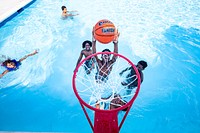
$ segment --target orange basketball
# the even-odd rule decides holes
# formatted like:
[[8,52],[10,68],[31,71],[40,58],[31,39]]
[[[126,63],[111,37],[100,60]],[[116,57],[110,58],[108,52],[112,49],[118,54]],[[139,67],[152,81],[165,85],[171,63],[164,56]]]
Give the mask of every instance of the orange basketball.
[[114,24],[110,21],[106,19],[105,19],[98,21],[94,27],[94,38],[98,41],[104,44],[106,44],[112,41],[113,41],[114,38],[117,32],[117,29],[116,29]]

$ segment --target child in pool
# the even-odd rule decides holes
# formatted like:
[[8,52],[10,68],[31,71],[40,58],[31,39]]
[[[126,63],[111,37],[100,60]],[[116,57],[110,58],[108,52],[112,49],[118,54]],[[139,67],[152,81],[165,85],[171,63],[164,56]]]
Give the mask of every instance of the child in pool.
[[76,11],[67,11],[67,10],[66,6],[63,6],[61,7],[62,11],[62,18],[66,18],[70,16],[75,16],[80,14],[73,14],[73,12],[78,12]]
[[9,72],[14,71],[20,68],[18,67],[20,66],[22,61],[26,59],[27,57],[32,56],[38,53],[38,52],[36,49],[34,52],[25,56],[18,61],[17,61],[14,59],[10,60],[12,59],[9,59],[5,60],[2,64],[2,66],[6,68],[6,69],[1,75],[0,73],[0,78],[1,78],[6,74]]

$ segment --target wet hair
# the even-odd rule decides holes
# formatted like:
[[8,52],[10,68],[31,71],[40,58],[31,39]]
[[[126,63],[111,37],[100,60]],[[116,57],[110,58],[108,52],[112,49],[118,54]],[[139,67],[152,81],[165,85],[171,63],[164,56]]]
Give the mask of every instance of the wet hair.
[[105,49],[101,52],[111,52],[109,49]]
[[12,62],[12,60],[8,59],[6,60],[2,63],[2,66],[7,66],[7,64]]
[[148,66],[146,61],[140,60],[142,61],[140,61],[137,63],[143,66],[143,70],[144,69]]
[[85,48],[85,46],[87,43],[91,46],[89,47],[92,47],[92,42],[88,40],[84,41],[82,44],[82,48]]
[[63,6],[61,7],[62,11],[67,7],[65,6]]

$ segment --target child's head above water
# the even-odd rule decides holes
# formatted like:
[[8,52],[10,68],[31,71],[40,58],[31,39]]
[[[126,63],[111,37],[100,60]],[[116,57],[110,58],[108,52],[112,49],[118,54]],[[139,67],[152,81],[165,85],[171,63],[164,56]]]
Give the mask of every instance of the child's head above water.
[[67,10],[66,6],[62,6],[61,8],[63,12],[66,12]]
[[14,68],[16,66],[14,62],[12,60],[8,59],[2,63],[2,65],[8,68]]

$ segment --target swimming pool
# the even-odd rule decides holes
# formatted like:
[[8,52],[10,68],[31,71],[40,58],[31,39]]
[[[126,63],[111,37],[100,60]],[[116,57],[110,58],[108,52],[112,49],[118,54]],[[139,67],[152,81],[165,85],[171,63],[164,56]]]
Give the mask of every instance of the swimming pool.
[[[120,32],[119,43],[119,52],[127,57],[134,63],[141,59],[147,60],[149,67],[144,72],[145,78],[138,97],[135,102],[121,130],[121,133],[143,132],[156,133],[175,133],[179,132],[186,133],[198,133],[200,129],[200,87],[200,38],[200,15],[200,2],[197,0],[163,0],[159,1],[153,0],[149,1],[145,0],[136,1],[128,0],[125,2],[121,0],[112,1],[98,0],[91,1],[87,0],[66,1],[60,0],[55,1],[51,0],[44,0],[42,1],[37,1],[10,21],[0,28],[0,54],[6,55],[18,59],[35,49],[40,49],[39,54],[24,61],[22,65],[18,71],[10,73],[0,80],[0,131],[16,131],[71,132],[86,133],[91,132],[90,127],[73,92],[71,83],[73,71],[81,49],[82,42],[91,38],[92,27],[98,20],[106,18],[110,20],[118,27]],[[69,10],[78,10],[80,15],[68,20],[64,20],[60,19],[61,9],[61,5],[66,5]],[[112,45],[102,45],[98,44],[97,48],[100,52],[104,47],[113,49]]]

